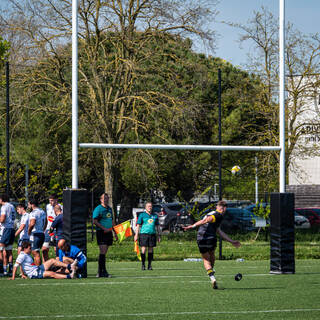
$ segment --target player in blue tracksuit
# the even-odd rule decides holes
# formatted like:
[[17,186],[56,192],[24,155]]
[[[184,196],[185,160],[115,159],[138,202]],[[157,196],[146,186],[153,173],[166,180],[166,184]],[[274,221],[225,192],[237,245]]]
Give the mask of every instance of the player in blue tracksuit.
[[58,243],[59,253],[59,260],[67,264],[71,264],[71,269],[74,269],[81,272],[81,270],[84,266],[87,260],[87,259],[85,255],[77,246],[68,244],[65,239],[61,239]]

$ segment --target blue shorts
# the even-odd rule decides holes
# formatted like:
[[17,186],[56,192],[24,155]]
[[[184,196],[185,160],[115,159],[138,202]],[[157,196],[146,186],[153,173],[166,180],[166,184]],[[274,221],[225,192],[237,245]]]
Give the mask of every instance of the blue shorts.
[[80,260],[79,258],[77,265],[79,269],[82,269],[84,266],[87,260],[85,255],[82,254],[80,258],[79,256]]
[[51,246],[55,246],[55,238],[54,236],[50,236],[49,233],[50,233],[49,230],[46,230],[44,233],[45,236],[44,240],[43,247],[48,248]]
[[38,268],[34,270],[31,275],[30,279],[42,279],[44,275],[45,269],[43,264],[41,264],[41,265],[37,267]]
[[15,230],[12,228],[3,228],[1,233],[0,236],[0,243],[6,245],[4,246],[12,245],[14,243],[15,235]]
[[31,247],[32,251],[40,251],[44,242],[44,233],[35,233],[30,236]]
[[49,230],[46,230],[44,234],[45,234],[45,238],[44,242],[48,242],[48,244],[51,240],[51,236],[49,234]]

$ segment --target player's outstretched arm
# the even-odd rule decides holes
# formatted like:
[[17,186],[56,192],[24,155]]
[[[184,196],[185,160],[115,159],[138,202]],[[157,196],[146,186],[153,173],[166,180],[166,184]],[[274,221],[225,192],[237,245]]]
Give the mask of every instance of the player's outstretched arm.
[[217,231],[220,236],[226,241],[230,242],[231,244],[237,248],[241,246],[241,243],[238,241],[233,240],[225,233],[219,228]]
[[212,222],[213,218],[212,216],[209,216],[203,219],[198,221],[192,225],[185,227],[183,227],[184,230],[188,230],[193,229],[201,225]]

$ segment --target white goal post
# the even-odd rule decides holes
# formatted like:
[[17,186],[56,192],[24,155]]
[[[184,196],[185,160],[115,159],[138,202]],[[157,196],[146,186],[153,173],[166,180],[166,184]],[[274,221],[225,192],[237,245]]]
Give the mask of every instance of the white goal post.
[[193,145],[162,145],[130,144],[110,144],[82,143],[78,144],[78,101],[77,97],[78,93],[78,12],[78,0],[72,0],[72,189],[78,189],[78,147],[87,148],[108,148],[117,149],[121,148],[134,149],[156,149],[179,150],[201,150],[205,151],[216,150],[222,150],[257,151],[279,151],[280,155],[279,168],[279,192],[284,194],[285,190],[285,63],[284,59],[285,47],[285,0],[279,0],[279,146],[237,146]]
[[113,144],[91,143],[80,143],[78,147],[87,148],[114,149],[151,149],[174,150],[185,150],[216,151],[279,151],[281,150],[280,146],[236,146],[214,145],[173,145],[151,144]]

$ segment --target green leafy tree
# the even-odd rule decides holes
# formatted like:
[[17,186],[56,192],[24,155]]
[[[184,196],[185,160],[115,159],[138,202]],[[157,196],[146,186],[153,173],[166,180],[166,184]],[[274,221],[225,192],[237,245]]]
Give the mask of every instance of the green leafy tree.
[[[279,131],[278,126],[279,120],[278,109],[278,73],[278,21],[268,9],[263,7],[258,11],[254,12],[253,17],[245,24],[230,24],[244,32],[240,39],[241,43],[249,41],[254,44],[255,50],[250,57],[248,68],[258,75],[261,81],[261,90],[256,102],[248,111],[257,119],[252,125],[251,143],[262,145],[279,145]],[[285,57],[286,67],[286,89],[289,94],[289,98],[286,102],[286,121],[287,125],[286,140],[286,167],[290,165],[295,157],[318,154],[318,148],[306,148],[305,144],[298,143],[299,139],[303,134],[303,125],[298,118],[305,109],[305,100],[315,93],[315,89],[319,86],[320,39],[318,34],[304,35],[289,22],[286,27],[286,53]],[[278,186],[274,183],[267,182],[267,180],[278,182],[278,170],[279,154],[274,152],[259,154],[259,161],[264,178],[264,182],[278,190]],[[314,123],[318,123],[319,119],[314,119]]]

